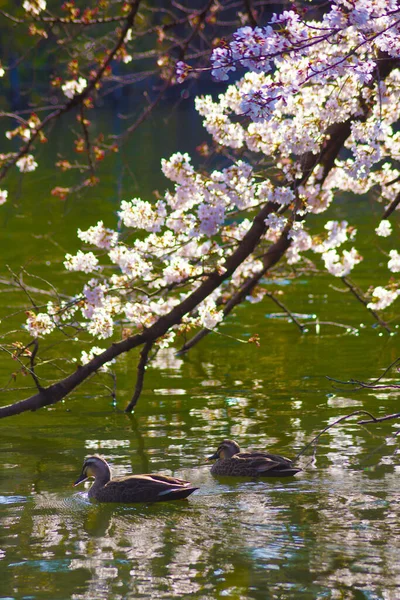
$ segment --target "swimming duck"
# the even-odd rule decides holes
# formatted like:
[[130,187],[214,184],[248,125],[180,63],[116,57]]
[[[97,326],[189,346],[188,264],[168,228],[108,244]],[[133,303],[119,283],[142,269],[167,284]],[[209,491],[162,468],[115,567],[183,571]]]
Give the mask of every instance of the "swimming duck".
[[132,475],[111,479],[111,470],[106,460],[97,455],[85,458],[81,474],[74,484],[75,486],[94,476],[95,480],[88,493],[89,498],[93,498],[101,502],[119,502],[123,503],[167,501],[186,498],[198,488],[191,486],[190,482],[168,476],[156,474],[148,474]]
[[272,454],[265,452],[241,452],[240,446],[234,440],[224,440],[219,446],[215,454],[209,457],[208,460],[216,460],[211,469],[211,473],[215,475],[228,476],[270,477],[275,476],[281,477],[294,475],[303,469],[301,469],[293,466],[292,461],[279,455]]

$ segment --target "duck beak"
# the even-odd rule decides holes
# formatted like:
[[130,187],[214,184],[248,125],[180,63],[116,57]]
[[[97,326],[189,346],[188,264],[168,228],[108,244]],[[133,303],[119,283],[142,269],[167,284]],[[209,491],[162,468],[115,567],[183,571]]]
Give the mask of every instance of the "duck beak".
[[87,480],[89,478],[83,473],[81,473],[80,477],[75,481],[73,485],[76,486],[83,482]]
[[218,452],[217,452],[207,458],[208,461],[215,460],[219,459]]

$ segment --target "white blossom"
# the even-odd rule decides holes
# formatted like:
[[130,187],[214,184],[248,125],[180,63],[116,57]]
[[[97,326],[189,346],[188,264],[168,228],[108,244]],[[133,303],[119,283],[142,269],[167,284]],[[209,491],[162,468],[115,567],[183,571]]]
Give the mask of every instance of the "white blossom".
[[341,257],[338,253],[336,249],[332,249],[325,252],[322,255],[325,265],[327,271],[336,277],[343,277],[349,274],[356,264],[361,263],[362,258],[354,248],[349,251],[344,250]]
[[199,317],[199,324],[203,327],[209,329],[214,329],[223,319],[223,312],[217,309],[215,302],[209,298],[201,303],[198,309]]
[[[80,361],[82,365],[84,365],[91,361],[94,357],[100,355],[107,349],[96,346],[93,346],[89,352],[82,351]],[[102,372],[109,372],[112,364],[116,362],[116,359],[112,359],[112,360],[105,363],[101,366],[98,370]]]
[[33,156],[28,154],[28,155],[23,156],[19,159],[17,160],[16,165],[22,173],[34,171],[37,167],[38,165],[37,161],[36,163]]
[[72,271],[81,271],[85,273],[91,273],[99,269],[99,262],[95,255],[91,252],[85,253],[79,250],[75,256],[70,254],[66,254],[64,264],[67,270]]
[[389,252],[390,259],[388,262],[388,269],[394,273],[396,273],[400,272],[400,254],[394,249]]
[[87,85],[87,80],[79,76],[79,79],[75,80],[69,80],[64,83],[61,88],[66,97],[72,99],[74,96],[83,92]]
[[24,10],[28,13],[34,16],[38,16],[40,13],[46,9],[47,4],[45,0],[24,0],[23,5]]
[[375,230],[376,234],[379,236],[383,237],[387,237],[391,235],[392,231],[392,227],[390,221],[386,220],[382,220],[379,225]]
[[395,301],[398,296],[400,292],[399,290],[388,290],[381,286],[377,286],[373,291],[373,302],[368,303],[367,307],[373,310],[383,310],[389,306]]
[[118,235],[114,230],[108,229],[104,227],[103,221],[99,221],[96,226],[91,226],[88,230],[84,231],[78,228],[78,238],[87,243],[97,246],[99,248],[109,249],[117,244],[118,239]]
[[29,311],[26,323],[24,326],[32,337],[40,337],[48,334],[52,332],[55,328],[55,324],[51,318],[47,313],[39,313],[35,314],[33,311]]
[[4,204],[7,200],[8,195],[8,191],[6,190],[0,190],[0,205]]

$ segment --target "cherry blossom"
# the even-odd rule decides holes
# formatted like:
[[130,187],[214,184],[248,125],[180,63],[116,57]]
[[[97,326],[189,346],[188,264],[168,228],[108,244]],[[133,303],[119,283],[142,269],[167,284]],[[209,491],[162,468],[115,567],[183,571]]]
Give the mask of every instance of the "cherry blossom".
[[0,190],[0,205],[4,204],[7,200],[8,195],[8,191],[6,190]]
[[389,290],[381,286],[379,286],[374,289],[372,294],[373,298],[373,302],[368,303],[368,308],[375,310],[382,310],[386,308],[392,304],[397,298],[399,296],[400,290]]
[[[283,11],[263,27],[241,27],[229,41],[224,40],[211,52],[212,75],[224,82],[235,72],[235,80],[217,97],[197,97],[195,104],[205,128],[224,156],[209,173],[196,167],[188,153],[177,152],[162,160],[161,168],[170,186],[156,201],[139,197],[123,199],[118,210],[119,223],[107,228],[101,220],[85,231],[78,229],[78,240],[91,246],[91,251],[65,255],[65,269],[87,273],[87,279],[68,306],[48,305],[48,319],[32,316],[28,330],[43,335],[56,326],[76,323],[97,340],[119,335],[126,326],[132,333],[145,331],[196,292],[210,274],[215,278],[227,272],[227,264],[253,227],[255,215],[263,208],[258,244],[225,281],[191,311],[181,315],[169,331],[157,341],[158,347],[169,347],[177,334],[201,327],[211,330],[217,328],[224,318],[223,308],[253,277],[257,284],[247,295],[248,302],[261,302],[269,290],[263,276],[273,263],[269,253],[280,243],[286,249],[282,268],[293,274],[311,261],[324,266],[330,275],[340,279],[352,273],[363,259],[355,247],[357,231],[348,220],[336,220],[328,210],[339,194],[364,195],[372,191],[380,214],[396,215],[400,190],[400,135],[398,131],[398,108],[400,101],[400,69],[392,67],[384,77],[377,73],[381,52],[400,58],[400,7],[398,1],[368,0],[334,0],[320,21],[305,20],[293,10]],[[369,308],[385,310],[398,296],[397,283],[390,281],[389,287],[375,286]],[[63,82],[62,90],[69,99],[83,92],[88,83],[81,78]],[[387,238],[393,229],[392,216],[381,220],[374,233]],[[400,254],[393,248],[388,256],[388,269],[393,273],[400,273]],[[178,60],[176,75],[181,82],[194,68]],[[326,158],[324,151],[335,142],[339,131],[342,152]],[[33,170],[31,156],[16,162],[21,171]],[[95,347],[80,358],[85,363],[102,348]]]
[[87,85],[87,80],[79,76],[79,79],[66,81],[61,87],[62,90],[67,98],[72,99],[74,96],[83,92]]
[[383,237],[387,237],[391,235],[392,231],[392,227],[390,221],[386,220],[382,220],[379,225],[375,230],[376,234],[379,236]]
[[400,272],[400,254],[395,250],[391,250],[389,254],[390,258],[388,262],[388,269],[394,273],[396,273]]
[[47,335],[53,331],[55,327],[54,323],[50,316],[46,313],[35,313],[32,311],[30,311],[26,314],[28,315],[26,323],[24,326],[32,337],[39,337]]
[[98,264],[98,260],[96,256],[91,252],[85,253],[79,250],[75,256],[68,254],[65,257],[64,265],[67,270],[72,271],[81,271],[85,273],[90,273],[95,271],[99,268]]
[[99,221],[96,226],[90,227],[87,231],[83,231],[78,228],[78,236],[82,241],[100,248],[108,249],[116,245],[118,238],[118,234],[112,230],[104,227],[103,221]]
[[[97,346],[93,346],[89,352],[82,351],[80,361],[82,365],[86,364],[96,356],[97,356],[106,350],[106,348],[102,348]],[[103,364],[99,369],[99,371],[108,373],[112,364],[116,362],[115,359],[110,361]]]
[[24,10],[28,13],[34,16],[36,16],[46,9],[47,4],[45,0],[24,0],[23,5]]
[[34,159],[33,155],[27,154],[16,161],[16,165],[22,173],[31,172],[35,170],[37,168],[38,164]]

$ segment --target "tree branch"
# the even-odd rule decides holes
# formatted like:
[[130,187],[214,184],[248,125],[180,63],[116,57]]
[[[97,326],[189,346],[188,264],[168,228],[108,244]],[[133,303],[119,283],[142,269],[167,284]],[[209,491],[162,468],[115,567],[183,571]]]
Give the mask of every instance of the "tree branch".
[[141,333],[113,344],[107,349],[58,383],[44,389],[36,395],[11,405],[0,408],[0,418],[18,414],[26,411],[38,409],[56,403],[65,397],[103,365],[123,353],[148,342],[153,342],[163,335],[173,326],[179,324],[183,316],[196,308],[198,304],[210,295],[220,284],[231,276],[239,265],[253,252],[267,228],[265,222],[269,214],[277,210],[278,206],[273,203],[267,203],[259,212],[254,219],[251,227],[239,244],[235,252],[226,260],[224,269],[215,271],[208,276],[197,289],[167,314],[159,318],[152,326]]
[[148,360],[148,356],[153,344],[152,342],[147,342],[144,346],[141,353],[140,358],[137,369],[137,379],[134,393],[132,398],[130,402],[125,409],[125,412],[132,412],[132,411],[136,405],[141,393],[143,386],[145,371]]

